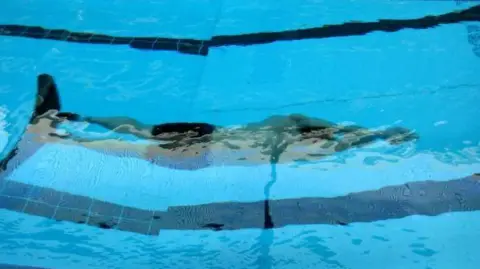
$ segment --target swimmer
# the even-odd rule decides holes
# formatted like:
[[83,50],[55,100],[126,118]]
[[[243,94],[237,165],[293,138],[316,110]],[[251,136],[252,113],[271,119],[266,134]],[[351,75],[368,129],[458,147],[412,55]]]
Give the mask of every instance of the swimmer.
[[[299,161],[313,161],[355,147],[361,147],[382,139],[394,145],[419,138],[414,132],[402,127],[394,127],[383,130],[375,131],[357,125],[342,125],[320,119],[297,114],[272,116],[262,121],[234,127],[213,125],[209,123],[193,122],[181,122],[150,125],[128,117],[93,117],[60,111],[60,103],[57,88],[53,77],[46,74],[38,75],[38,94],[35,112],[27,133],[35,133],[41,143],[61,143],[80,146],[104,152],[133,152],[140,158],[154,162],[159,158],[170,158],[179,161],[191,158],[210,159],[203,167],[210,166],[214,162],[220,165],[253,165],[269,163],[289,163]],[[60,134],[57,129],[58,123],[69,122],[82,122],[98,125],[117,133],[134,135],[141,140],[149,142],[140,144],[129,141],[109,138],[84,138],[69,134]]]

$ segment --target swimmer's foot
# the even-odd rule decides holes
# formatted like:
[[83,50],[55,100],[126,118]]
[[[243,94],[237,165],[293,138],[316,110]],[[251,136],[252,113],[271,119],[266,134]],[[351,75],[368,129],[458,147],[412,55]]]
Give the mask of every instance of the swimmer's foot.
[[60,133],[48,133],[49,136],[54,137],[60,138],[63,139],[67,139],[72,137],[73,136],[69,133],[63,133],[65,134]]
[[419,137],[415,132],[403,127],[390,127],[385,130],[380,132],[380,137],[385,140],[391,144],[395,145],[410,141],[416,140],[420,138]]

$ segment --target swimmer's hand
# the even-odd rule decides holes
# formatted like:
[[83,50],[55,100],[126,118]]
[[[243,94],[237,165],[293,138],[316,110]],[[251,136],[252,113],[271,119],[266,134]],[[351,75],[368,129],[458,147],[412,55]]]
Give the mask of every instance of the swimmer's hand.
[[413,131],[406,128],[400,127],[390,127],[385,130],[380,132],[380,134],[381,138],[393,145],[397,145],[406,142],[413,141],[419,139],[419,136]]
[[48,133],[48,136],[53,137],[64,139],[68,139],[72,137],[72,134],[68,133],[69,132],[65,132],[59,133],[61,132],[56,132],[54,133]]
[[35,134],[34,138],[33,139],[34,141],[42,143],[49,143],[58,142],[70,139],[71,135],[70,133],[66,132],[61,132],[64,130],[58,130],[55,132],[50,132],[47,134]]

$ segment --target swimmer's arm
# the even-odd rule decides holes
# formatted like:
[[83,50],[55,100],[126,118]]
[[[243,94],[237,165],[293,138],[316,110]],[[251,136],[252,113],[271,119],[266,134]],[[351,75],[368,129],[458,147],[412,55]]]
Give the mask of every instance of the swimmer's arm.
[[353,133],[365,135],[369,134],[373,134],[373,132],[364,127],[356,125],[348,125],[338,124],[324,119],[318,118],[309,117],[298,114],[294,114],[289,117],[293,117],[298,120],[299,120],[306,126],[310,127],[314,129],[321,128],[325,128],[327,132],[331,132],[335,134],[344,134]]
[[378,134],[371,134],[367,135],[351,137],[348,137],[340,139],[337,139],[337,143],[335,146],[334,151],[339,152],[347,150],[351,148],[358,147],[362,147],[371,144],[381,138]]
[[69,145],[78,145],[87,148],[99,150],[99,149],[106,150],[126,150],[138,152],[143,154],[147,152],[147,147],[150,145],[140,144],[136,144],[129,141],[125,141],[117,139],[103,137],[95,138],[90,138],[78,137],[70,134],[66,135],[63,135],[51,133],[47,136],[51,137],[43,142],[51,142]]
[[106,137],[98,137],[92,138],[80,137],[70,134],[48,133],[49,137],[55,138],[78,143],[88,143],[104,141],[110,140],[114,140],[114,139]]
[[114,139],[105,139],[107,140],[87,141],[79,142],[80,145],[86,147],[86,148],[97,149],[101,149],[114,150],[125,151],[125,150],[137,152],[143,154],[147,152],[147,149],[148,145],[136,144]]

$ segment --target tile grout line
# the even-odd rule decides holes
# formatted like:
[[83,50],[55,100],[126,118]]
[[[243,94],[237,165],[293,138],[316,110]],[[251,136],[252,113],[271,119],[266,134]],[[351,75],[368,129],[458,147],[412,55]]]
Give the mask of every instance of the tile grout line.
[[[11,198],[23,200],[28,200],[32,202],[48,206],[54,208],[59,208],[71,210],[79,212],[81,212],[85,211],[90,212],[87,210],[83,210],[78,208],[68,207],[64,207],[60,206],[60,203],[56,206],[50,204],[45,202],[41,201],[34,200],[22,197],[0,194],[0,197]],[[148,223],[148,221],[143,221],[135,219],[122,217],[122,219],[137,222],[144,223]],[[115,218],[114,216],[99,214],[98,213],[99,216],[106,217],[110,217]],[[36,215],[39,216],[43,216],[41,215]],[[123,208],[126,206],[122,206]],[[154,213],[157,211],[153,211]],[[123,215],[123,210],[122,213]],[[21,212],[24,213],[26,212]]]
[[[59,200],[56,206],[55,205],[55,209],[53,215],[52,214],[52,219],[56,219],[55,218],[58,208],[60,208],[60,205],[63,200],[63,198],[65,193],[62,192],[61,197],[60,195]],[[45,202],[44,204],[46,204]]]

